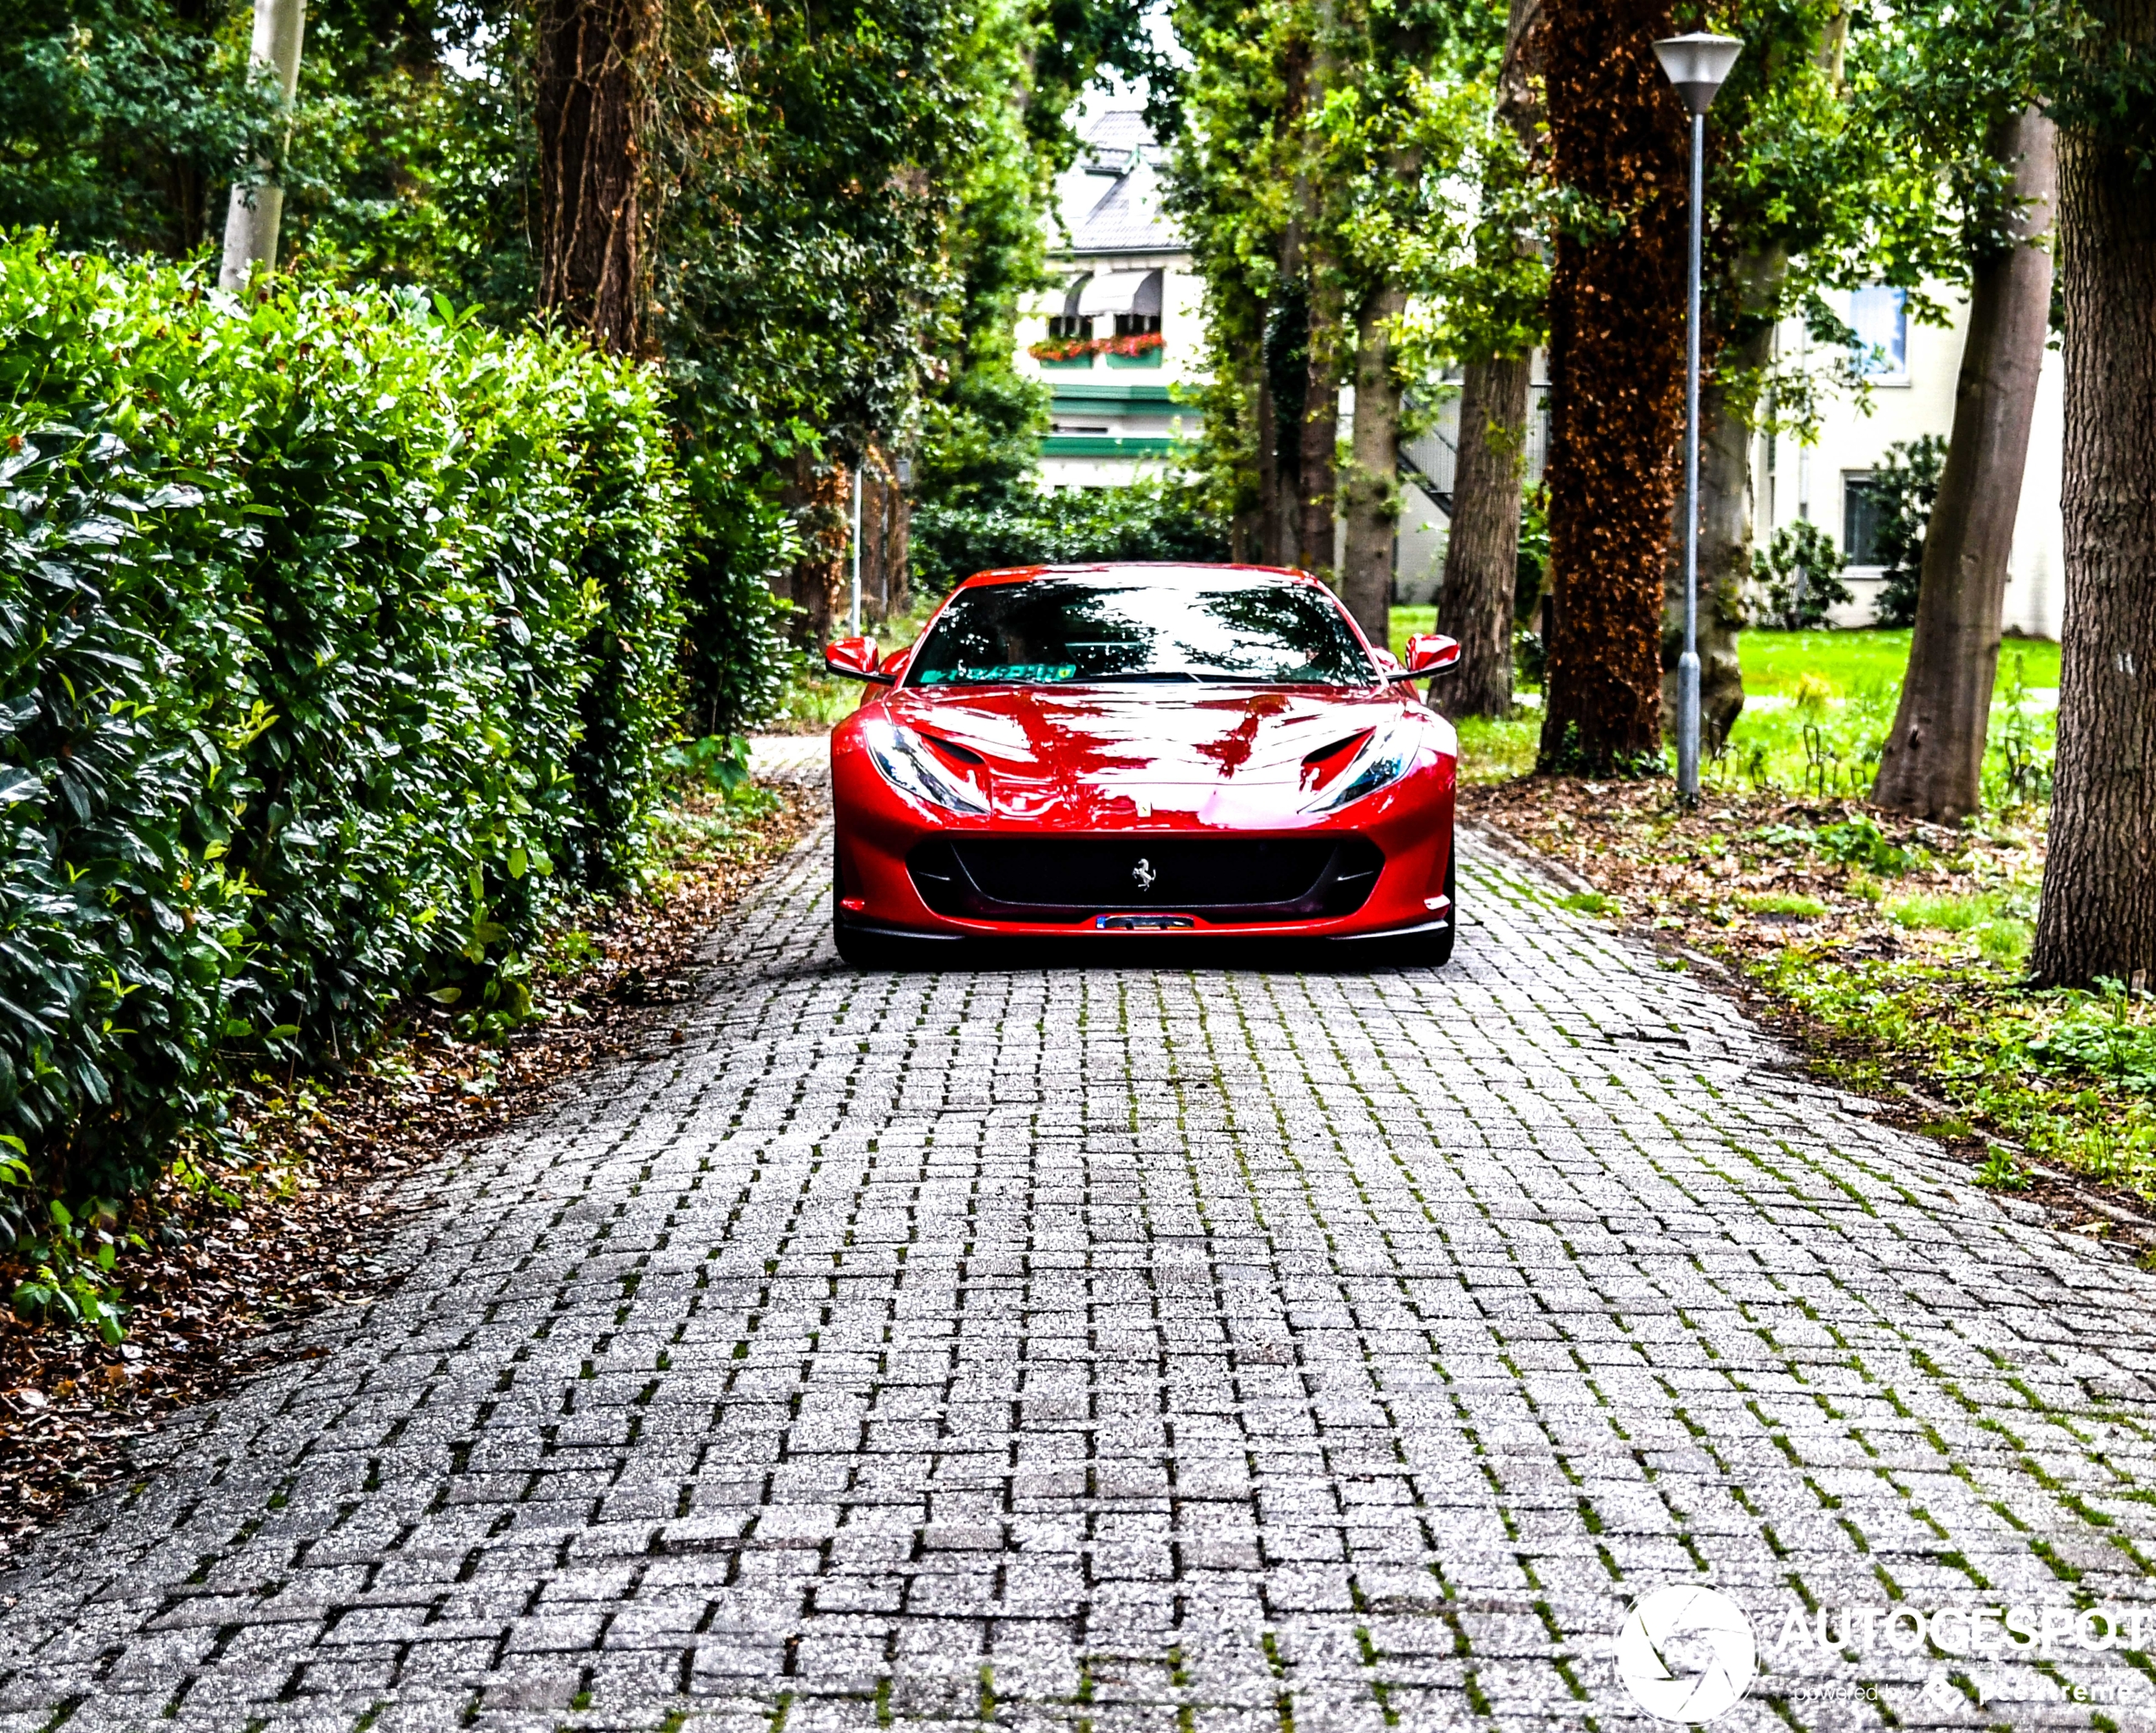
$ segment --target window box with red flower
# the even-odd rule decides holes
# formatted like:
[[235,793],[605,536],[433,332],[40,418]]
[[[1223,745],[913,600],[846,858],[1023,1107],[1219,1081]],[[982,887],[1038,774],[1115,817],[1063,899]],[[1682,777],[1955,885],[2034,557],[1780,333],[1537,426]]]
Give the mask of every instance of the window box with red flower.
[[1053,316],[1048,321],[1046,339],[1029,345],[1028,352],[1046,368],[1090,368],[1100,344],[1092,337],[1092,320],[1075,315]]
[[1164,338],[1158,330],[1117,335],[1100,344],[1111,367],[1159,367],[1164,364]]
[[1045,367],[1092,367],[1093,353],[1100,345],[1094,339],[1081,337],[1051,337],[1028,345],[1028,353]]

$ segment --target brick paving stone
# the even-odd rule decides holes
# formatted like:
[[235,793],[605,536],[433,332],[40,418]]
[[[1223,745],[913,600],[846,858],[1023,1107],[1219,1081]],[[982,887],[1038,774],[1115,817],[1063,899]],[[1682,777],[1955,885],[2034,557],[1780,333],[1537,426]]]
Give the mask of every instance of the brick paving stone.
[[[1717,1726],[2156,1726],[2156,1663],[2069,1646],[1989,1663],[1854,1644],[1895,1607],[2101,1608],[2156,1629],[2156,1276],[1968,1183],[1965,1170],[1794,1071],[1787,1055],[1696,981],[1559,911],[1532,872],[1469,840],[1460,955],[1442,973],[1162,965],[855,975],[828,948],[828,831],[792,855],[715,948],[677,1045],[661,1030],[547,1114],[415,1177],[396,1290],[302,1333],[319,1355],[265,1374],[150,1440],[134,1483],[83,1506],[0,1581],[0,1730],[859,1729],[932,1720],[1049,1730],[1651,1727],[1616,1676],[1617,1631],[1633,1597],[1672,1583],[1712,1584],[1751,1615],[1766,1670]],[[813,782],[821,741],[760,745],[765,770]],[[1836,1654],[1791,1635],[1826,1608]]]

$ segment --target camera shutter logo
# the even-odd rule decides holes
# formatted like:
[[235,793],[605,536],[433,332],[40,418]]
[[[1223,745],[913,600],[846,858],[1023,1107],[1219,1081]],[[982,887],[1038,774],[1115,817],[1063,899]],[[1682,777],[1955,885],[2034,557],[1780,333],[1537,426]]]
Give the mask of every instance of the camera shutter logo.
[[1755,1634],[1746,1615],[1731,1599],[1712,1589],[1682,1584],[1651,1591],[1631,1606],[1617,1635],[1615,1657],[1618,1675],[1638,1707],[1661,1720],[1696,1725],[1720,1717],[1740,1700],[1758,1672]]

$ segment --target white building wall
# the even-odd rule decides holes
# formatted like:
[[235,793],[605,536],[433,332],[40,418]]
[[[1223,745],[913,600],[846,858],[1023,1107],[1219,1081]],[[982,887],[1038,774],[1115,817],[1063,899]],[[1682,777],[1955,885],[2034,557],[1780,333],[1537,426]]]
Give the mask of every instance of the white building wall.
[[[1755,453],[1755,536],[1763,548],[1774,530],[1807,518],[1842,548],[1847,483],[1865,478],[1880,463],[1889,446],[1927,435],[1950,436],[1968,311],[1966,301],[1934,289],[1934,295],[1951,306],[1955,318],[1947,328],[1908,322],[1906,377],[1872,381],[1868,410],[1844,393],[1826,395],[1816,441],[1807,448],[1786,435],[1771,441],[1762,435]],[[2045,355],[2004,603],[2003,622],[2007,632],[2057,639],[2063,608],[2063,522],[2060,508],[2063,373],[2058,351],[2052,348]],[[1853,626],[1870,624],[1883,576],[1876,568],[1851,567],[1844,577],[1856,599],[1835,612],[1834,625]],[[1777,334],[1782,366],[1826,362],[1794,319]]]

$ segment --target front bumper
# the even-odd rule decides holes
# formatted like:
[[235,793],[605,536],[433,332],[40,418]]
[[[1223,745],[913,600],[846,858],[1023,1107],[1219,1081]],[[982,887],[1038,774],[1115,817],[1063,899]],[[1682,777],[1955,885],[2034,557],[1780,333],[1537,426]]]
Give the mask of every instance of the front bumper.
[[[1080,827],[998,818],[966,819],[926,811],[891,788],[862,752],[851,752],[834,762],[841,923],[865,933],[927,939],[1074,937],[1168,932],[1187,936],[1353,939],[1430,931],[1452,918],[1445,886],[1453,833],[1454,761],[1443,758],[1336,815],[1234,830],[1160,821]],[[1126,853],[1154,877],[1119,896],[1115,865]]]

